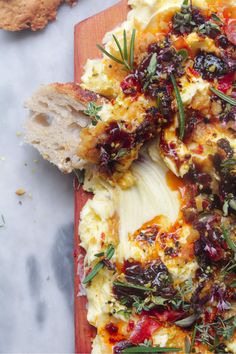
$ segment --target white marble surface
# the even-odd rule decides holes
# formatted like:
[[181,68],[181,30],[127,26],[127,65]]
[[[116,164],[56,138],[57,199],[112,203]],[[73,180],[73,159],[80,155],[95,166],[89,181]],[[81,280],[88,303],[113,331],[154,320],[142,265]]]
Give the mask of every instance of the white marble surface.
[[[40,84],[55,81],[64,82],[73,80],[73,28],[75,23],[118,1],[115,0],[79,0],[78,5],[72,9],[65,5],[59,10],[57,22],[52,23],[43,31],[35,33],[28,32],[14,33],[0,32],[0,214],[4,215],[6,223],[5,227],[0,229],[0,353],[74,353],[73,293],[73,193],[72,176],[64,176],[46,162],[30,147],[22,143],[22,136],[17,136],[16,132],[22,132],[26,113],[23,108],[23,102]],[[20,198],[14,192],[19,188],[24,188],[27,194]]]

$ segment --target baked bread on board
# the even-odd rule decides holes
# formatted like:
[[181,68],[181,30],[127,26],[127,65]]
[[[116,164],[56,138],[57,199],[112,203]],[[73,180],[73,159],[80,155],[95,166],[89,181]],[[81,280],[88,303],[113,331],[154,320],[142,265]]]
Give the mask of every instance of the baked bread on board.
[[91,118],[83,113],[89,102],[94,102],[100,104],[104,103],[105,99],[94,93],[88,90],[83,90],[79,85],[72,83],[63,84],[55,83],[40,87],[34,95],[26,102],[26,106],[30,111],[30,115],[26,123],[26,141],[34,146],[41,153],[43,157],[57,166],[62,172],[69,173],[76,169],[81,168],[83,163],[77,155],[77,151],[79,143],[80,130],[91,122]]
[[0,0],[0,29],[11,31],[18,31],[26,29],[30,29],[34,31],[42,29],[48,24],[48,22],[56,19],[57,11],[58,8],[63,1],[72,6],[78,1],[76,0],[12,0]]

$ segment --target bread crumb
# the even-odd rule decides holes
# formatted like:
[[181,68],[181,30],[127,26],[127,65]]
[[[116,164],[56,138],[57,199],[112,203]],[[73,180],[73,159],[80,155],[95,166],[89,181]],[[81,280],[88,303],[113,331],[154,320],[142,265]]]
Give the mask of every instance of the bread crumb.
[[20,189],[17,189],[15,193],[19,196],[23,196],[26,192],[23,188],[18,188]]
[[16,133],[17,138],[18,137],[22,136],[22,132],[18,131]]

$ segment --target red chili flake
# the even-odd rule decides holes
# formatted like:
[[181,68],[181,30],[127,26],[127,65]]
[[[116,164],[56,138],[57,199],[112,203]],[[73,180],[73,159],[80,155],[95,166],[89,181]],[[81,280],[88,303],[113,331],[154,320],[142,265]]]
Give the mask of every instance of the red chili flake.
[[129,332],[133,331],[135,326],[135,322],[131,320],[128,322],[127,329],[128,333]]
[[198,145],[198,147],[197,148],[192,150],[194,153],[198,154],[202,154],[204,150],[203,146],[202,145]]
[[190,67],[188,69],[191,74],[196,77],[199,77],[200,75],[196,70]]
[[228,39],[232,44],[236,45],[236,19],[230,19],[227,23],[225,30]]
[[226,74],[223,78],[219,79],[218,90],[219,90],[224,93],[227,93],[228,90],[232,85],[234,78],[234,72]]
[[210,206],[211,202],[210,201],[205,199],[206,200],[203,200],[202,204],[203,210],[205,210]]

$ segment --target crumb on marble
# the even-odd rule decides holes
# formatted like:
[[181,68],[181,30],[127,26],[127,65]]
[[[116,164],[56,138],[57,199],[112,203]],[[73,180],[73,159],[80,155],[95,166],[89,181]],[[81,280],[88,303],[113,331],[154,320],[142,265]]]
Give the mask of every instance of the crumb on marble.
[[23,196],[26,192],[23,188],[18,188],[20,189],[17,189],[15,193],[19,196]]

